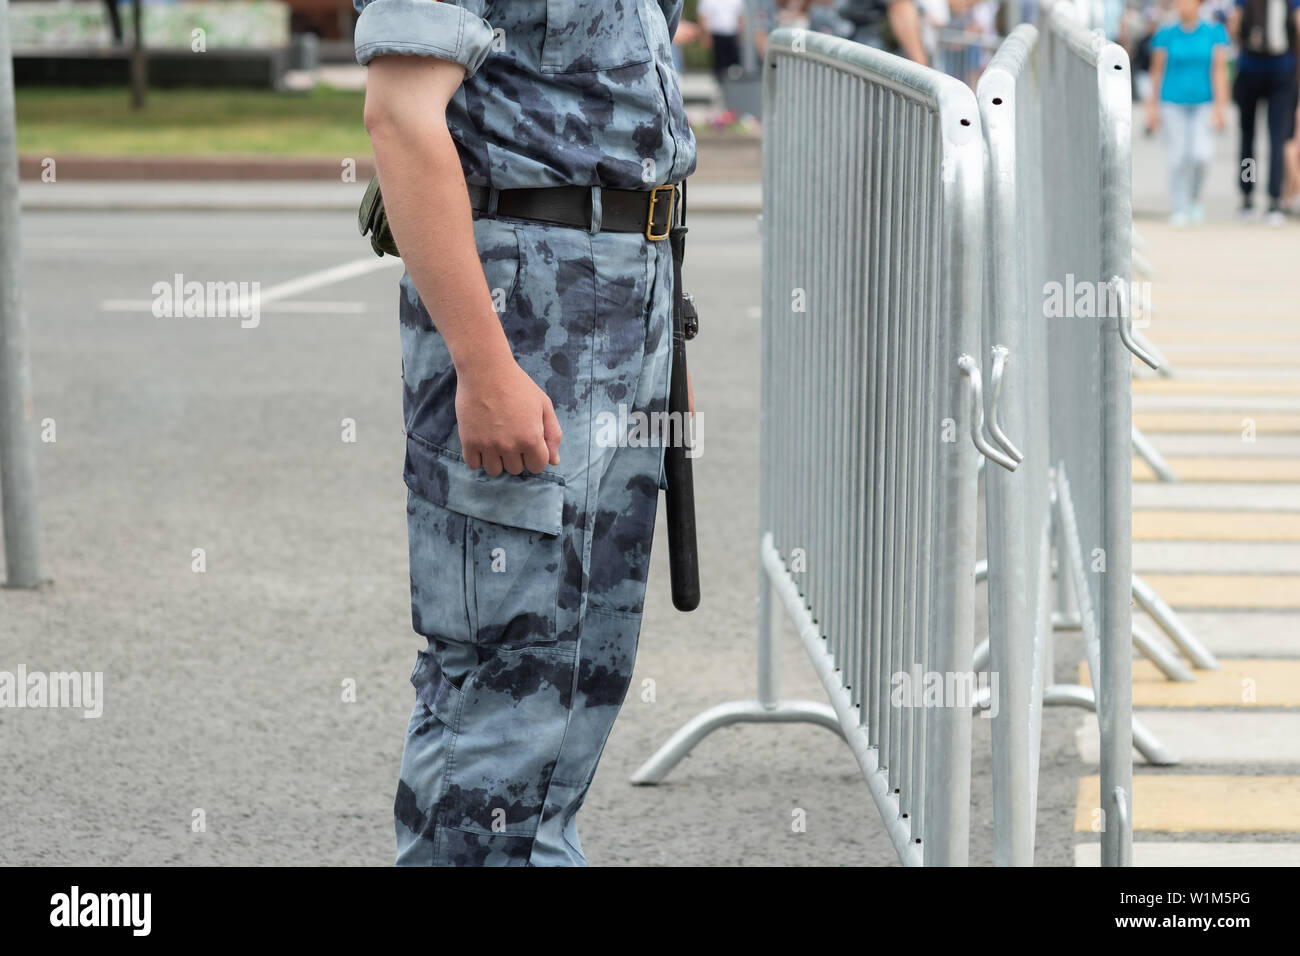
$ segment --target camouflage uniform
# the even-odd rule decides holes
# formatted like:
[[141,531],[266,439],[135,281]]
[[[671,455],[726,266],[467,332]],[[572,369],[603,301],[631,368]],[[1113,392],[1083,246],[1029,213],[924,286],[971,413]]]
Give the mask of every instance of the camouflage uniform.
[[[488,476],[463,465],[455,415],[456,374],[447,349],[408,276],[402,276],[400,306],[407,450],[408,519],[413,625],[428,640],[411,675],[417,700],[407,733],[395,810],[399,865],[581,865],[585,862],[574,822],[631,679],[663,465],[663,447],[598,440],[605,417],[665,411],[670,365],[672,265],[668,244],[633,234],[569,228],[483,216],[473,226],[480,259],[517,362],[550,396],[563,432],[559,465],[538,474]],[[358,0],[357,55],[359,62],[390,53],[434,56],[463,64],[468,73],[446,114],[469,183],[502,189],[566,185],[593,186],[593,219],[599,219],[600,188],[643,189],[683,179],[694,168],[694,141],[682,109],[670,47],[682,0],[372,0]]]

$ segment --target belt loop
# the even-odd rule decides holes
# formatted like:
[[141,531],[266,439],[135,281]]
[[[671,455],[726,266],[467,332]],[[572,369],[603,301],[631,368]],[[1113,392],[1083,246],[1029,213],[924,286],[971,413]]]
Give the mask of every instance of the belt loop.
[[601,231],[603,224],[603,210],[601,188],[598,184],[591,187],[591,216],[590,220],[589,233],[593,235],[597,234]]
[[487,208],[483,214],[488,218],[495,218],[497,214],[499,193],[497,188],[488,186],[488,199]]

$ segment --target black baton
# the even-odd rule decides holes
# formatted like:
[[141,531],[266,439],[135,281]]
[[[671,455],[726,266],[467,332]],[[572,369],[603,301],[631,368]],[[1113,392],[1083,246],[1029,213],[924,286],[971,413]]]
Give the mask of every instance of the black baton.
[[677,223],[671,229],[669,238],[673,262],[673,331],[671,376],[669,391],[669,422],[680,422],[679,441],[670,441],[665,453],[667,524],[672,600],[679,611],[691,611],[699,606],[700,592],[692,466],[687,447],[690,417],[686,357],[685,297],[682,285],[682,266],[686,228],[684,220],[685,187],[683,182],[683,208]]

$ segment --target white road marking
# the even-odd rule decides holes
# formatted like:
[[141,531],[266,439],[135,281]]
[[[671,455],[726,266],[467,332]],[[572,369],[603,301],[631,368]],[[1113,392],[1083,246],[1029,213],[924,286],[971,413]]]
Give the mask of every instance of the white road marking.
[[[1300,765],[1300,712],[1249,712],[1220,710],[1182,711],[1141,709],[1134,713],[1168,749],[1177,754],[1183,767],[1207,765]],[[1091,765],[1098,764],[1099,750],[1098,724],[1095,715],[1087,714],[1076,731],[1076,743],[1082,760]],[[1134,752],[1135,770],[1142,765],[1142,758]]]
[[[388,256],[367,256],[261,289],[258,295],[258,308],[273,312],[357,313],[365,310],[365,303],[345,302],[315,303],[283,303],[293,296],[377,271],[401,266],[401,260]],[[152,311],[153,300],[139,299],[111,299],[101,301],[101,311],[129,312]],[[266,308],[275,303],[280,303],[280,308]]]
[[264,305],[269,302],[285,299],[301,293],[380,270],[402,266],[401,260],[388,256],[380,257],[371,255],[316,272],[263,289],[260,294],[260,303]]
[[[1147,867],[1166,866],[1173,867],[1300,866],[1300,843],[1290,842],[1251,843],[1231,842],[1154,842],[1138,841],[1133,844],[1133,865]],[[1074,865],[1080,867],[1100,867],[1100,845],[1096,843],[1077,844],[1074,848]]]
[[[1133,569],[1140,574],[1155,573],[1277,574],[1300,573],[1300,544],[1272,541],[1251,543],[1218,540],[1201,542],[1135,541],[1132,546]],[[1295,649],[1300,652],[1300,641]],[[1300,577],[1296,585],[1300,589]]]
[[1240,411],[1245,413],[1265,411],[1284,412],[1300,412],[1300,397],[1288,396],[1197,394],[1167,394],[1133,393],[1132,404],[1134,412],[1147,411],[1199,410]]
[[[270,313],[301,314],[362,314],[368,310],[369,304],[365,302],[347,301],[316,301],[296,300],[267,303],[261,304],[261,310]],[[101,304],[101,310],[108,312],[151,312],[153,300],[138,299],[140,300],[104,300]]]
[[1132,505],[1134,509],[1169,509],[1180,510],[1195,509],[1231,511],[1269,511],[1300,512],[1300,484],[1288,483],[1200,483],[1186,482],[1175,484],[1155,482],[1134,482],[1132,492]]

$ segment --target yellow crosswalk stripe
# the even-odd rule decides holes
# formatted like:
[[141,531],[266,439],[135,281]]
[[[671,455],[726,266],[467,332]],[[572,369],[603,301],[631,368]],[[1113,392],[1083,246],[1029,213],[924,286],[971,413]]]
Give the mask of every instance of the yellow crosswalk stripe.
[[1190,322],[1180,325],[1177,321],[1167,322],[1159,315],[1147,332],[1154,343],[1161,347],[1169,345],[1183,345],[1212,347],[1216,345],[1238,345],[1245,341],[1255,344],[1300,344],[1300,330],[1293,324],[1278,322],[1275,328],[1249,330],[1225,329],[1221,323],[1200,327]]
[[[1134,830],[1176,833],[1193,832],[1249,832],[1300,833],[1300,777],[1285,775],[1210,775],[1137,773],[1133,776],[1132,807]],[[1081,777],[1077,790],[1075,832],[1097,832],[1103,821],[1097,810],[1100,804],[1100,778],[1096,775]]]
[[1154,574],[1144,576],[1145,581],[1172,606],[1181,609],[1300,609],[1300,575]]
[[[1132,703],[1137,707],[1300,707],[1300,659],[1219,659],[1219,669],[1211,671],[1195,670],[1196,681],[1191,683],[1169,681],[1152,663],[1144,659],[1133,661]],[[1078,670],[1080,684],[1091,687],[1086,662],[1081,662]],[[1242,627],[1250,626],[1247,619]]]
[[1232,351],[1209,349],[1179,349],[1165,352],[1172,365],[1183,367],[1227,367],[1300,368],[1300,351],[1275,349],[1269,349]]
[[[1166,461],[1181,481],[1286,483],[1291,482],[1300,482],[1300,459],[1256,456],[1235,458],[1168,457]],[[1132,476],[1135,481],[1156,481],[1155,473],[1145,461],[1135,456],[1132,467]]]
[[1268,396],[1281,396],[1300,395],[1300,379],[1292,381],[1261,381],[1199,380],[1153,378],[1133,380],[1132,392],[1143,394],[1214,395]]
[[1173,432],[1229,433],[1244,435],[1251,425],[1256,433],[1300,433],[1300,413],[1195,411],[1146,411],[1133,413],[1133,424],[1146,433]]
[[1155,313],[1152,324],[1152,332],[1183,319],[1201,322],[1206,320],[1228,325],[1235,320],[1257,320],[1278,321],[1295,317],[1295,307],[1293,302],[1273,302],[1266,299],[1256,301],[1245,307],[1213,307],[1211,298],[1199,300],[1177,299],[1157,292],[1151,298]]
[[1300,541],[1300,513],[1242,512],[1219,512],[1172,510],[1144,510],[1134,512],[1132,518],[1132,536],[1134,540],[1153,541]]

